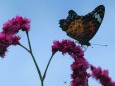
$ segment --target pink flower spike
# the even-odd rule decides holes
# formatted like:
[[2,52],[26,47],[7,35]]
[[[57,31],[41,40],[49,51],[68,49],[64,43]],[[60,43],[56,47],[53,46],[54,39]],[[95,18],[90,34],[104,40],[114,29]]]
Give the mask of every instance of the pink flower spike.
[[98,79],[100,83],[104,86],[115,86],[115,81],[114,83],[108,75],[108,70],[102,70],[101,67],[97,67],[97,68],[92,65],[90,65],[90,68],[92,72],[92,77],[96,79],[97,81]]

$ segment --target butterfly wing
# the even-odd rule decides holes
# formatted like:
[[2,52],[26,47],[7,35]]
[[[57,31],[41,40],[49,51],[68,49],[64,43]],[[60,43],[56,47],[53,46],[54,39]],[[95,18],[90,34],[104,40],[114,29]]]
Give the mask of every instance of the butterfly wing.
[[84,37],[80,35],[84,35],[80,33],[82,32],[83,34],[82,20],[83,18],[81,16],[77,15],[75,11],[71,10],[68,12],[68,15],[66,19],[61,19],[59,22],[60,26],[64,32],[65,31],[67,34],[67,35],[74,39],[79,41],[79,40],[83,38]]
[[77,13],[72,10],[71,9],[68,13],[68,15],[66,19],[62,19],[59,21],[60,27],[61,27],[63,31],[65,31],[69,29],[72,29],[70,28],[69,28],[71,23],[76,19],[79,18],[79,15],[75,14]]
[[84,16],[84,19],[83,19],[85,23],[84,26],[84,36],[83,41],[85,38],[86,41],[90,41],[94,36],[98,30],[103,20],[105,11],[105,7],[102,5],[101,5],[96,8],[91,12]]
[[81,16],[77,15],[75,11],[71,10],[68,12],[68,15],[66,19],[61,19],[59,22],[60,26],[64,32],[65,31],[67,34],[67,35],[76,40],[82,45],[86,45],[89,46],[90,44],[89,42],[93,37],[96,33],[99,28],[99,26],[100,26],[104,16],[105,9],[103,5],[100,5],[91,12],[84,16]]

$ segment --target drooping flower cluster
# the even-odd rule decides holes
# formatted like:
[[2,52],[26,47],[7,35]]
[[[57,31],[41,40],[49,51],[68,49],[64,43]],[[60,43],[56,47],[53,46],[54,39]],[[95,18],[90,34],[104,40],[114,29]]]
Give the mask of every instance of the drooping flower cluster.
[[97,68],[92,65],[90,67],[92,72],[92,76],[97,80],[99,80],[100,83],[104,86],[115,86],[115,81],[114,83],[108,75],[108,70],[102,70],[101,67],[97,67]]
[[15,45],[19,44],[19,39],[20,41],[21,37],[16,35],[19,31],[20,30],[28,32],[30,28],[30,20],[26,18],[24,18],[20,16],[15,16],[17,17],[13,18],[4,24],[3,23],[3,27],[2,30],[4,31],[0,32],[0,55],[3,59],[4,57],[8,47],[11,45]]
[[73,71],[71,75],[72,81],[71,82],[71,86],[87,86],[87,80],[89,76],[89,75],[86,71],[89,67],[89,65],[85,58],[83,57],[84,55],[83,51],[81,50],[80,46],[76,46],[76,45],[73,41],[69,40],[62,40],[61,42],[57,41],[54,41],[54,43],[52,47],[52,52],[53,54],[57,52],[58,51],[62,52],[62,54],[68,53],[74,60],[74,61],[71,65],[71,67],[72,71]]

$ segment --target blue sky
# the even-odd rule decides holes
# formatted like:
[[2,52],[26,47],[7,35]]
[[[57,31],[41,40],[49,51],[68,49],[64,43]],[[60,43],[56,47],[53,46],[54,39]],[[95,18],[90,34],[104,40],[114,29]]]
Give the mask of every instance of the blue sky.
[[[113,0],[86,0],[88,1],[82,0],[31,0],[0,0],[0,28],[2,28],[3,22],[4,24],[7,20],[12,18],[18,15],[31,19],[31,24],[30,37],[33,51],[38,64],[40,68],[42,73],[43,73],[47,63],[51,55],[51,44],[52,46],[54,40],[70,39],[74,40],[69,37],[59,27],[59,20],[67,17],[68,13],[68,11],[72,9],[73,10],[79,15],[84,15],[90,12],[96,7],[99,5],[103,4],[105,7],[105,15],[102,23],[97,33],[94,37],[90,42],[92,43],[99,44],[107,44],[108,46],[109,47],[105,47],[93,45],[92,44],[93,48],[89,46],[87,50],[85,53],[85,57],[89,62],[95,66],[100,66],[104,69],[108,69],[109,70],[109,74],[112,78],[113,81],[115,81],[115,67],[114,69],[115,61],[115,38],[114,40],[115,35],[114,30],[115,32],[115,23],[114,25],[115,17],[115,1]],[[25,50],[18,46],[13,46],[9,47],[8,52],[5,58],[4,59],[0,58],[0,86],[40,86],[39,76],[38,78],[37,72],[31,57],[28,52],[25,51]],[[70,65],[73,61],[70,56],[67,55],[63,56],[58,51],[54,57],[50,65],[45,81],[45,86],[68,86],[70,82],[71,78],[70,77],[71,72]],[[24,33],[20,31],[19,35],[22,37],[21,42],[21,43],[27,47],[28,47],[27,40],[25,33]],[[89,81],[89,86],[101,86],[99,83],[91,78]],[[66,85],[63,81],[67,81]]]

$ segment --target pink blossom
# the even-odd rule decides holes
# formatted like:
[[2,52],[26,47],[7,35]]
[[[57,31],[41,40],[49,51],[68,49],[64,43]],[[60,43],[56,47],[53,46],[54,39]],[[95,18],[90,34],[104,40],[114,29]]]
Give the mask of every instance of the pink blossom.
[[8,23],[7,21],[4,25],[3,23],[3,27],[2,30],[3,28],[3,33],[8,34],[8,35],[15,34],[19,32],[19,30],[25,31],[29,31],[30,29],[30,20],[26,18],[24,18],[20,16],[15,16],[17,17],[10,19],[12,20],[8,20]]
[[102,70],[101,67],[97,67],[97,68],[92,65],[90,66],[92,73],[92,77],[94,77],[97,81],[98,79],[100,83],[104,86],[115,86],[115,81],[114,83],[108,75],[108,70]]
[[52,51],[54,53],[58,51],[61,51],[63,55],[64,54],[68,52],[69,55],[73,55],[77,54],[78,56],[78,54],[82,56],[83,56],[83,52],[80,47],[81,46],[76,46],[76,45],[73,41],[69,40],[62,40],[61,42],[57,41],[55,41],[53,42]]

